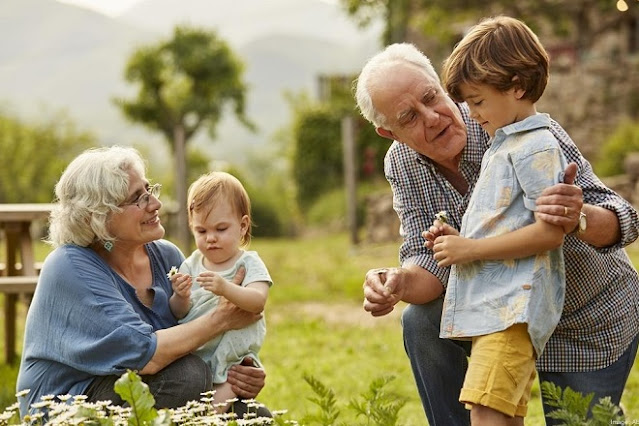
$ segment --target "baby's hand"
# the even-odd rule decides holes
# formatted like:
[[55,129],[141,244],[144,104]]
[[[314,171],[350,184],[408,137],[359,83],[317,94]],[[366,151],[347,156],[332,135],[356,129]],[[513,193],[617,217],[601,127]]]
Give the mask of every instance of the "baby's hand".
[[171,282],[172,288],[175,294],[183,298],[189,298],[191,294],[192,280],[190,275],[177,272],[171,274],[167,274]]
[[208,290],[217,295],[223,296],[224,291],[226,286],[231,284],[226,280],[222,277],[216,273],[212,271],[205,271],[200,274],[196,279],[201,288]]

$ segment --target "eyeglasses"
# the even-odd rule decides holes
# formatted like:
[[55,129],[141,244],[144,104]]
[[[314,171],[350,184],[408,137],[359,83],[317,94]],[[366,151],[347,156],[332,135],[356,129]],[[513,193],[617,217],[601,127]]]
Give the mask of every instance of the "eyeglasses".
[[136,205],[140,209],[144,210],[148,205],[151,196],[156,197],[154,198],[159,199],[160,194],[162,185],[158,183],[149,187],[147,191],[139,196],[137,199],[130,203],[126,203],[119,205],[121,206]]

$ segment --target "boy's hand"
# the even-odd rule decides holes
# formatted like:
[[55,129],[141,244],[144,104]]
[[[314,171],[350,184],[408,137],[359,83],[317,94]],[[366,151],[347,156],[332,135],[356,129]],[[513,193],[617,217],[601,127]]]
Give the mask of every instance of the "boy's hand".
[[173,273],[169,278],[171,282],[172,287],[174,294],[182,298],[190,298],[191,292],[192,283],[192,279],[190,275],[181,273]]
[[428,230],[423,232],[422,235],[425,240],[424,246],[432,250],[436,239],[440,236],[447,235],[459,235],[459,232],[449,224],[441,222],[439,219],[436,219]]
[[438,267],[446,267],[455,264],[461,264],[474,260],[468,256],[471,253],[470,246],[474,240],[458,236],[459,235],[442,235],[435,239],[432,249],[434,253],[433,258],[438,261]]

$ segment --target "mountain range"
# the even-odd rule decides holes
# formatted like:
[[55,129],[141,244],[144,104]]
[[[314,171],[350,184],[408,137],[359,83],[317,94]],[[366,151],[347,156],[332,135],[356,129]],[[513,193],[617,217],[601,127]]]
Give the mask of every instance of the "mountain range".
[[258,150],[272,138],[275,131],[289,123],[291,114],[282,93],[305,91],[315,97],[317,90],[317,77],[321,74],[355,74],[367,58],[379,48],[380,25],[374,25],[366,31],[360,30],[336,4],[320,0],[144,0],[118,17],[111,17],[53,0],[3,0],[0,4],[0,20],[4,35],[0,40],[0,103],[3,109],[26,119],[38,119],[54,111],[65,110],[81,129],[93,132],[103,144],[148,144],[165,149],[161,137],[125,120],[111,100],[116,96],[132,96],[136,89],[125,82],[123,75],[125,63],[135,48],[170,38],[175,24],[189,24],[217,31],[246,65],[244,79],[249,89],[247,97],[247,115],[256,123],[259,130],[254,134],[243,129],[232,116],[224,118],[217,129],[217,139],[211,143],[205,131],[198,135],[196,144],[209,150],[213,159],[240,164],[248,151]]

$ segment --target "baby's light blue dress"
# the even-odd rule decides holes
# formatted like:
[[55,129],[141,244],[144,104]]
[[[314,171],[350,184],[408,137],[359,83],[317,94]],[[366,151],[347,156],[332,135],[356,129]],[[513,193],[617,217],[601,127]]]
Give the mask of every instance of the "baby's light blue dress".
[[[206,343],[198,349],[194,353],[202,358],[211,368],[214,383],[224,383],[227,379],[227,372],[232,365],[240,364],[245,356],[250,356],[258,367],[264,368],[257,354],[263,345],[266,329],[264,317],[245,328],[237,330],[230,330]],[[200,287],[195,279],[199,274],[207,270],[204,266],[202,253],[197,249],[180,265],[179,272],[188,274],[193,277],[193,285],[191,291],[191,307],[187,315],[178,322],[183,323],[188,322],[205,314],[217,308],[219,301],[219,296]],[[233,279],[240,266],[244,266],[246,270],[246,275],[241,285],[245,286],[253,282],[266,282],[272,286],[271,277],[264,263],[255,251],[245,251],[232,267],[225,271],[216,273],[229,281]]]

